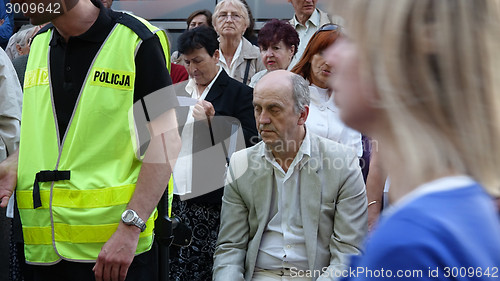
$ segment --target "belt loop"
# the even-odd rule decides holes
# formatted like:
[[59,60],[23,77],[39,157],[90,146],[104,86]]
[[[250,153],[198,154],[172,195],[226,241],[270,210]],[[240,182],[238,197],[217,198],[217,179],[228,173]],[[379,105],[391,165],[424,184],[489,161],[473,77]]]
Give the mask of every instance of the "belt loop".
[[35,176],[35,180],[33,186],[33,203],[34,209],[36,209],[42,206],[41,199],[40,191],[39,182],[47,182],[65,180],[69,180],[70,178],[70,171],[68,170],[63,171],[55,170],[52,171],[48,170],[38,172]]

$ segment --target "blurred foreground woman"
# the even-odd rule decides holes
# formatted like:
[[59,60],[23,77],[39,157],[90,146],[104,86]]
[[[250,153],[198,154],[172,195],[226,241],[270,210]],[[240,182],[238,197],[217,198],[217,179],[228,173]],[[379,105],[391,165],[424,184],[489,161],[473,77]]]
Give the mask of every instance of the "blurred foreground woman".
[[[384,215],[378,228],[366,243],[365,255],[352,261],[351,268],[365,268],[364,273],[349,276],[350,280],[368,280],[381,276],[382,268],[386,277],[399,278],[443,280],[462,278],[469,280],[498,280],[500,260],[500,224],[493,198],[500,196],[500,145],[500,112],[499,13],[498,0],[352,0],[343,2],[347,34],[326,51],[325,57],[336,72],[330,79],[342,120],[349,126],[379,141],[381,159],[391,178],[391,201],[396,203]],[[401,272],[412,276],[395,276]]]

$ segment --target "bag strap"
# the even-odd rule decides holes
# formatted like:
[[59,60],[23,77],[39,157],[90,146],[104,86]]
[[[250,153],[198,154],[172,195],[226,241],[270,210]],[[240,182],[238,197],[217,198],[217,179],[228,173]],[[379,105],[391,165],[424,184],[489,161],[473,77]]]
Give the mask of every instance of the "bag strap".
[[244,76],[243,80],[243,84],[247,85],[248,78],[250,66],[250,60],[246,59],[246,63],[247,62]]

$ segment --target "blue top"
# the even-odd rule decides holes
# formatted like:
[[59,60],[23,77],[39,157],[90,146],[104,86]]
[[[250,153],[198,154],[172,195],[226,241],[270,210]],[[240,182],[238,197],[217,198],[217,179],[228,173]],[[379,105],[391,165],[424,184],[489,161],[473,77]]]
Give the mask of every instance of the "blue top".
[[443,189],[424,192],[395,206],[394,210],[381,220],[380,225],[367,242],[364,257],[353,257],[349,271],[343,273],[344,280],[479,280],[500,280],[500,222],[491,199],[477,183],[470,181],[464,186],[454,186]]
[[0,0],[0,19],[4,19],[4,23],[0,26],[0,47],[5,48],[9,40],[13,33],[14,23],[13,17],[13,13],[7,13],[6,10],[6,4],[10,2],[9,0]]

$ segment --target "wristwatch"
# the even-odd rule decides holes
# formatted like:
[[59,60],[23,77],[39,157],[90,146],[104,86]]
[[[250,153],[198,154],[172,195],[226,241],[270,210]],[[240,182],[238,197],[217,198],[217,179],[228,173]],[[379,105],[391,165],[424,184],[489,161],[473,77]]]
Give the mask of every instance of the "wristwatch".
[[124,224],[125,223],[127,225],[132,225],[138,227],[141,231],[142,232],[146,229],[146,225],[145,223],[138,215],[135,211],[131,209],[126,209],[122,214],[121,218]]

